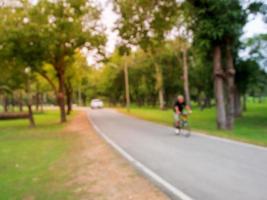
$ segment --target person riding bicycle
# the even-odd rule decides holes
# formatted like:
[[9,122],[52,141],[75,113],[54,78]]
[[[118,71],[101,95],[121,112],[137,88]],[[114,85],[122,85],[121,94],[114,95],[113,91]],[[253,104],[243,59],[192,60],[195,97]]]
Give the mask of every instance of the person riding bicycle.
[[[182,114],[186,111],[191,112],[191,109],[189,105],[186,105],[186,103],[183,96],[182,95],[178,95],[177,99],[174,104],[173,109],[174,111],[175,125],[176,128],[180,128],[180,119]],[[177,134],[178,133],[178,129],[176,129]]]

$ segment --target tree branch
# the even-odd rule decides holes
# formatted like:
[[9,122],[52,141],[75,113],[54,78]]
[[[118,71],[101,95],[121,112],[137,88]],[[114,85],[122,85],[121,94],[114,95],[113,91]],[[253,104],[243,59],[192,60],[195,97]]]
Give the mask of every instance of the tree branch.
[[46,79],[51,86],[55,92],[56,94],[58,90],[56,86],[49,76],[47,76],[46,72],[43,71],[38,73],[44,78],[45,79]]

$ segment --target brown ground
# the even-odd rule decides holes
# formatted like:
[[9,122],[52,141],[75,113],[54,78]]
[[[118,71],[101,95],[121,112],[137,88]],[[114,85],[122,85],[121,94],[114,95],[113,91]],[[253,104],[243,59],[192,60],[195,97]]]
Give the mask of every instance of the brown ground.
[[81,199],[88,200],[125,200],[129,199],[138,200],[166,200],[168,198],[142,176],[125,160],[109,146],[105,143],[101,137],[97,135],[88,121],[85,113],[80,111],[75,118],[67,125],[66,132],[70,132],[72,134],[78,134],[74,136],[75,143],[75,147],[70,151],[70,155],[67,162],[71,171],[72,176],[71,180],[66,184],[74,189],[75,194]]

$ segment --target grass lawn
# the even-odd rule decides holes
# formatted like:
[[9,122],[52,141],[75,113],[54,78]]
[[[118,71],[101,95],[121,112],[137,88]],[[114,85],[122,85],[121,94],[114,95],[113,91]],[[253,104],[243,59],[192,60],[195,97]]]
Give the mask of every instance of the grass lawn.
[[71,137],[62,133],[63,125],[58,124],[59,118],[59,114],[55,111],[49,111],[42,114],[36,114],[35,116],[37,127],[32,129],[28,129],[28,120],[0,121],[0,199],[6,200],[21,199],[47,199],[51,200],[56,199],[70,199],[71,195],[64,183],[65,177],[64,172],[58,171],[56,169],[58,162],[67,152],[72,140]]
[[[208,109],[201,111],[197,108],[193,108],[193,112],[190,118],[190,122],[192,129],[204,133],[217,136],[228,138],[258,145],[267,146],[267,102],[261,104],[249,102],[248,105],[248,111],[244,113],[243,117],[237,119],[236,121],[235,128],[231,131],[218,131],[216,128],[216,118],[215,120],[216,113],[214,108]],[[142,108],[132,107],[129,114],[140,118],[168,125],[173,125],[173,119],[172,110],[162,111],[156,108]],[[119,111],[127,113],[125,109],[119,109]]]

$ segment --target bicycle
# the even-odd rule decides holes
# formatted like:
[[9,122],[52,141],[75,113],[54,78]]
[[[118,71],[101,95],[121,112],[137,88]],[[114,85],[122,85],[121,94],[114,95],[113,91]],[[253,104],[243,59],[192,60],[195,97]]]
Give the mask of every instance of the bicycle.
[[[184,135],[185,137],[189,137],[191,134],[191,129],[188,119],[188,117],[191,112],[187,111],[183,111],[182,113],[178,115],[176,113],[174,117],[175,121],[174,124],[176,131],[177,134],[180,135]],[[177,126],[177,120],[179,120],[179,126]]]

